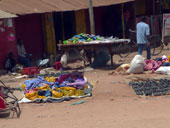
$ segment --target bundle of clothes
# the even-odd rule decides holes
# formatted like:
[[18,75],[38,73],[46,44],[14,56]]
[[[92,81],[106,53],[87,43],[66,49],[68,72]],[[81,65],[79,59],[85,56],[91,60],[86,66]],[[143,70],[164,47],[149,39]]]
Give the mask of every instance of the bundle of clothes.
[[84,42],[88,42],[96,40],[101,40],[101,37],[99,36],[92,35],[88,34],[84,34],[83,33],[76,35],[71,38],[67,40],[64,40],[63,43],[64,45],[71,44],[80,44]]
[[26,80],[23,85],[22,83],[22,88],[24,92],[25,98],[29,99],[29,100],[33,101],[37,99],[45,99],[51,97],[49,98],[54,98],[58,99],[64,97],[78,97],[83,96],[87,94],[91,93],[91,91],[89,91],[89,85],[86,79],[85,77],[84,79],[83,73],[79,72],[71,72],[73,73],[62,74],[57,77],[52,76],[50,77],[42,77],[38,76],[37,78],[30,80]]
[[128,73],[135,73],[133,74],[143,73],[145,71],[152,71],[152,73],[156,73],[170,75],[170,55],[166,56],[166,55],[156,58],[152,60],[148,60],[146,59],[141,55],[135,55],[135,56],[132,60],[130,64],[123,64],[116,69],[115,71],[119,72]]

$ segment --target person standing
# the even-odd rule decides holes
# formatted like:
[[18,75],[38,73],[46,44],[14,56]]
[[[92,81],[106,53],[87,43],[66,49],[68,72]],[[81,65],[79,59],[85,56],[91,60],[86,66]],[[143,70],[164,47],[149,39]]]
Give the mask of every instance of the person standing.
[[150,30],[149,26],[146,22],[146,18],[143,16],[142,18],[141,16],[141,21],[138,23],[136,27],[137,31],[137,38],[138,50],[138,54],[141,55],[142,55],[143,49],[146,48],[147,52],[147,59],[151,59],[150,43],[149,41],[150,39]]

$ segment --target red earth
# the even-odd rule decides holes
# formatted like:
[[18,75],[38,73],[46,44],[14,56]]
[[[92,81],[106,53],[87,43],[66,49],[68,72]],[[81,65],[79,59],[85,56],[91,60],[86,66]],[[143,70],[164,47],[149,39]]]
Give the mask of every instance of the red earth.
[[[20,104],[22,111],[20,118],[8,119],[0,119],[0,128],[170,128],[170,96],[149,97],[141,96],[137,96],[130,87],[125,81],[129,76],[120,74],[114,75],[108,75],[112,70],[108,68],[104,68],[102,69],[97,69],[85,72],[85,75],[90,83],[94,85],[93,92],[93,96],[86,98],[73,100],[60,103],[43,103],[39,104],[31,103]],[[18,86],[27,79],[20,79],[16,81],[9,81],[13,76],[4,75],[0,78],[9,86]],[[164,77],[163,75],[151,74],[142,74],[138,76],[149,77]],[[132,53],[131,55],[126,58],[121,60],[129,63],[130,61],[136,53]],[[82,100],[86,100],[86,102],[82,104],[78,105],[70,105],[73,103]],[[116,63],[120,62],[120,57],[116,55],[114,57],[114,62]],[[165,54],[166,55],[170,54],[170,50],[164,50],[160,56]],[[79,62],[72,64],[69,66],[83,65]]]

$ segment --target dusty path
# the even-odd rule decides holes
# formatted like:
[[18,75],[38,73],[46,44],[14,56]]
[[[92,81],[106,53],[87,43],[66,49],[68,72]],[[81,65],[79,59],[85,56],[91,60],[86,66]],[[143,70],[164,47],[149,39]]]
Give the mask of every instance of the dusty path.
[[[95,71],[86,72],[85,75],[91,83],[95,84],[92,97],[88,98],[73,100],[65,102],[59,103],[33,104],[21,104],[22,112],[20,119],[0,119],[0,128],[170,128],[170,96],[152,97],[140,97],[136,96],[131,88],[126,84],[118,83],[123,80],[128,76],[116,75],[117,76],[109,75],[108,74],[109,71],[103,70],[93,70]],[[76,101],[80,101],[85,99],[87,102],[83,104],[72,106],[70,105]],[[166,52],[161,54],[167,54]]]

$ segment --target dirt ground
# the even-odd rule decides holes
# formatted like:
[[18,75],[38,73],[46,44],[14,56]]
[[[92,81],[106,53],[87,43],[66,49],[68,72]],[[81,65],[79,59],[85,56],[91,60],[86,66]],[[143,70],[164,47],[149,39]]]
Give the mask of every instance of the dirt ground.
[[[49,103],[33,104],[35,103],[20,104],[22,111],[21,116],[18,120],[17,118],[11,119],[0,119],[0,128],[145,128],[170,128],[170,96],[148,97],[143,96],[141,97],[135,95],[135,94],[128,84],[122,82],[130,76],[124,75],[109,75],[107,74],[113,70],[109,68],[105,68],[101,69],[97,69],[85,72],[85,76],[87,77],[88,81],[94,85],[93,92],[93,96],[86,98],[73,100],[60,103]],[[0,79],[4,80],[7,85],[14,86],[18,87],[25,79],[21,79],[16,81],[12,81],[10,77],[2,75]],[[142,74],[139,76],[148,77],[164,77],[163,75],[151,74]],[[130,61],[136,53],[132,53],[131,55],[124,59],[121,59],[125,62],[130,62]],[[72,106],[71,104],[77,101],[81,101],[86,99],[86,102],[82,104]],[[115,54],[114,58],[114,62],[119,63],[121,58]],[[170,54],[170,50],[164,50],[160,56],[165,54],[166,55]],[[70,64],[71,66],[75,66],[75,64]],[[82,65],[79,62],[78,65]]]

